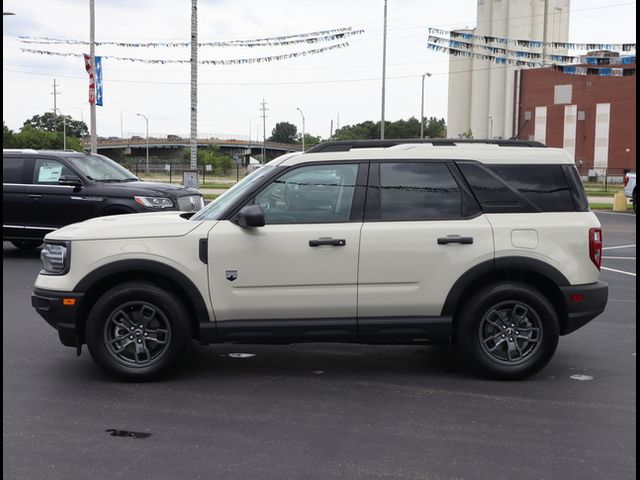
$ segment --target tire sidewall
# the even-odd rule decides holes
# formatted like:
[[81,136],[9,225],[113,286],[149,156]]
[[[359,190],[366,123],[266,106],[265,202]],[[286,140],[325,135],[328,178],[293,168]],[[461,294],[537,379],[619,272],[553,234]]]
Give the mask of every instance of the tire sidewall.
[[[171,293],[152,284],[143,282],[131,282],[111,289],[101,296],[96,302],[89,314],[86,327],[86,342],[90,353],[94,360],[105,370],[123,379],[144,381],[156,379],[170,369],[184,353],[191,338],[191,330],[184,307],[178,298]],[[169,324],[171,338],[167,351],[155,362],[145,367],[132,367],[119,362],[111,355],[105,342],[105,324],[115,310],[124,304],[132,301],[143,301],[152,305],[163,313]]]
[[[559,326],[556,312],[548,300],[536,289],[527,285],[518,283],[499,283],[486,287],[472,296],[459,317],[456,326],[456,337],[463,355],[471,367],[483,375],[492,378],[504,380],[512,380],[523,379],[536,373],[547,364],[555,352],[559,337]],[[483,317],[492,308],[500,302],[513,301],[522,302],[535,311],[542,324],[542,334],[540,348],[529,358],[518,365],[504,365],[490,357],[482,348],[479,337],[479,328]]]

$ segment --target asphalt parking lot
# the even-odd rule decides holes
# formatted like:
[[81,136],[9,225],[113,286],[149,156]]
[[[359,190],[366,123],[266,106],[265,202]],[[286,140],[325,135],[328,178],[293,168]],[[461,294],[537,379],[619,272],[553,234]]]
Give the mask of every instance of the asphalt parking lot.
[[[455,354],[445,347],[316,344],[285,346],[224,345],[194,348],[179,370],[163,382],[142,384],[114,382],[96,367],[85,349],[81,357],[59,343],[57,335],[32,309],[29,298],[40,264],[38,254],[26,254],[3,241],[3,479],[195,479],[325,479],[329,478],[460,479],[634,479],[636,475],[636,216],[631,214],[598,213],[605,234],[602,279],[610,284],[609,303],[604,313],[579,331],[562,338],[553,360],[540,374],[521,382],[494,382],[475,377],[459,367]],[[111,436],[115,429],[151,434],[145,438]]]

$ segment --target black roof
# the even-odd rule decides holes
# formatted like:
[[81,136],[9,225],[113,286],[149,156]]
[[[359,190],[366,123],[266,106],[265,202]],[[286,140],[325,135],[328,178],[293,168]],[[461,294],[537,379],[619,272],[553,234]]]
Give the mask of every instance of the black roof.
[[480,139],[377,139],[373,140],[359,140],[337,141],[330,141],[315,145],[304,153],[334,152],[347,151],[358,148],[383,148],[403,144],[432,144],[435,146],[455,146],[458,144],[493,144],[501,146],[516,147],[546,147],[541,142],[533,141],[514,140]]

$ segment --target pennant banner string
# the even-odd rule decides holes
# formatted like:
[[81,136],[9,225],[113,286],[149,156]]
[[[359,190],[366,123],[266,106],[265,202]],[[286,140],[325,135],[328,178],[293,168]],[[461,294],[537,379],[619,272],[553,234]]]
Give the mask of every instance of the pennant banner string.
[[519,39],[511,39],[503,37],[477,35],[465,32],[445,30],[434,28],[428,28],[429,34],[448,36],[448,37],[470,41],[480,41],[486,44],[493,44],[514,45],[529,48],[540,48],[545,45],[556,49],[583,50],[607,50],[628,52],[636,50],[636,43],[583,43],[561,42],[544,42],[535,40]]
[[[451,48],[436,44],[430,43],[426,46],[432,50],[448,54],[454,56],[462,56],[486,60],[505,65],[512,65],[528,67],[543,67],[544,65],[540,62],[536,62],[517,59],[501,56]],[[582,75],[615,76],[628,76],[636,74],[636,68],[616,68],[596,66],[597,67],[587,66],[565,65],[550,65],[554,69],[564,73]]]
[[[429,43],[449,48],[455,50],[474,52],[474,53],[487,52],[494,55],[498,55],[518,59],[536,59],[541,62],[544,56],[540,53],[523,50],[515,50],[482,44],[476,44],[455,40],[451,40],[431,35],[427,38]],[[620,56],[605,56],[607,57],[585,55],[573,56],[567,55],[547,54],[544,60],[556,63],[581,63],[597,65],[620,64],[632,64],[636,62],[636,55]]]
[[[344,48],[350,45],[346,42],[317,49],[263,57],[238,59],[216,60],[206,60],[198,61],[199,64],[210,65],[230,65],[245,64],[262,63],[281,60],[322,53],[331,50]],[[145,59],[114,56],[102,56],[103,59],[144,63],[151,64],[189,64],[191,60],[157,59]],[[21,48],[22,51],[34,54],[67,57],[82,57],[83,54],[31,49]]]
[[[233,40],[227,41],[205,42],[197,43],[201,47],[247,47],[276,46],[307,43],[313,43],[340,40],[347,37],[363,34],[365,30],[353,30],[350,26],[345,28],[308,33],[277,37],[264,38],[248,40]],[[98,46],[112,46],[142,48],[143,47],[187,47],[191,45],[190,42],[123,42],[108,41],[104,42],[94,42]],[[31,37],[23,35],[19,37],[21,43],[30,44],[42,44],[53,45],[57,44],[70,45],[89,45],[90,42],[74,39],[62,39],[47,37]]]

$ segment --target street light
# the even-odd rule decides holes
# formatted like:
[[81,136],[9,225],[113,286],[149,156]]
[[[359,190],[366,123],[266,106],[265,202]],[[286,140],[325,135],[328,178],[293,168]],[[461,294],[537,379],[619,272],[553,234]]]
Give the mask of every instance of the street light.
[[427,72],[422,75],[422,85],[421,106],[421,113],[420,120],[421,118],[420,138],[423,139],[424,137],[424,88],[425,76],[431,77],[430,73]]
[[490,115],[488,116],[489,124],[489,139],[492,139],[493,121],[492,116]]
[[146,173],[149,174],[149,134],[148,119],[144,114],[138,113],[136,115],[141,117],[145,119],[146,125]]
[[296,109],[300,112],[302,119],[302,150],[304,153],[305,149],[305,118],[303,113],[301,109],[299,108]]

